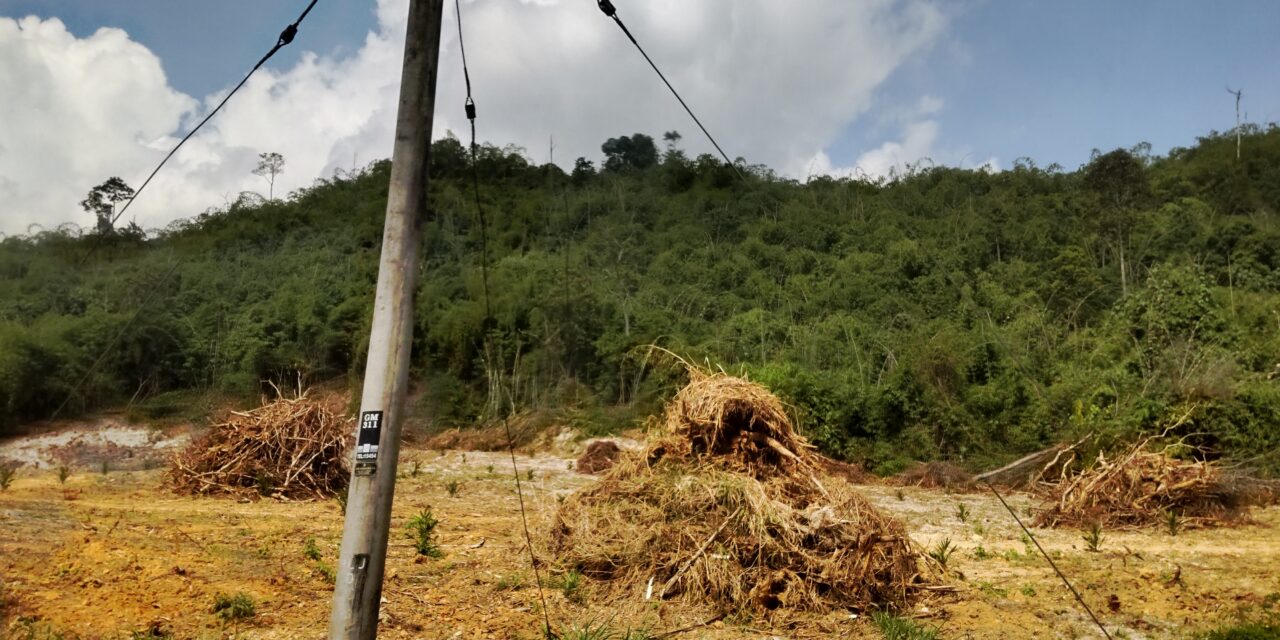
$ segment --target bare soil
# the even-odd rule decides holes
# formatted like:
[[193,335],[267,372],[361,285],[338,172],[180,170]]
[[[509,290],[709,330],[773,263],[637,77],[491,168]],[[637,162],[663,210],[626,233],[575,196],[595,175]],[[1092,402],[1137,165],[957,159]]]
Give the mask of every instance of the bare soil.
[[[81,465],[63,486],[49,464],[22,467],[10,490],[0,493],[0,614],[8,626],[19,616],[74,638],[118,638],[157,625],[179,638],[324,638],[332,588],[325,573],[335,563],[343,519],[337,501],[282,502],[180,497],[163,487],[162,469],[115,471]],[[523,535],[509,456],[500,452],[436,451],[410,447],[403,453],[394,511],[380,635],[385,638],[539,638],[542,621],[540,600]],[[1132,638],[1179,638],[1280,591],[1280,507],[1255,512],[1256,523],[1242,528],[1181,532],[1105,532],[1100,552],[1087,552],[1078,530],[1033,530],[1110,629]],[[939,629],[942,638],[1068,638],[1101,637],[994,496],[980,493],[948,494],[942,490],[867,484],[859,487],[877,506],[902,518],[916,541],[927,549],[947,540],[959,548],[949,559],[951,593],[942,593],[905,613]],[[542,570],[549,616],[555,627],[606,623],[617,630],[643,628],[659,633],[705,622],[718,613],[672,602],[645,601],[641,594],[605,602],[588,581],[580,594],[566,594],[546,568]],[[880,637],[864,614],[842,611],[754,620],[731,617],[682,633],[685,638],[772,638]],[[574,472],[574,451],[516,456],[532,529],[539,536],[562,496],[596,480]],[[429,507],[440,520],[441,560],[417,557],[404,527],[410,516]],[[246,592],[257,602],[255,618],[238,625],[225,625],[210,611],[216,594]],[[1026,495],[1012,495],[1009,502],[1023,518],[1035,501]],[[314,538],[323,557],[318,563],[303,555],[307,538]],[[159,451],[172,446],[161,437],[148,444]],[[10,441],[0,451],[30,450]],[[456,498],[445,487],[458,482]]]

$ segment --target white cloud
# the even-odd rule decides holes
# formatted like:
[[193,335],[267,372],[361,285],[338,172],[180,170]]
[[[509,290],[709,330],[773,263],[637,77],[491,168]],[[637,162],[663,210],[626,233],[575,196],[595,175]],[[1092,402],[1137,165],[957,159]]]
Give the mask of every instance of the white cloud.
[[[945,26],[944,13],[926,0],[813,0],[803,3],[768,0],[617,0],[619,14],[729,153],[799,176],[846,127],[870,107],[873,92],[902,62],[935,42]],[[34,221],[49,227],[65,221],[92,222],[76,205],[91,186],[116,174],[136,186],[181,134],[221,98],[220,94],[197,101],[169,87],[158,58],[120,30],[106,29],[78,40],[58,20],[0,18],[0,85],[23,88],[0,99],[0,232],[21,233]],[[548,136],[555,137],[557,163],[568,166],[577,155],[597,159],[604,138],[639,131],[656,135],[678,128],[691,154],[712,149],[620,31],[587,0],[475,0],[462,6],[482,139],[522,145],[537,162],[546,161]],[[305,54],[292,69],[260,72],[207,127],[176,156],[130,211],[145,228],[192,215],[246,190],[266,191],[265,182],[249,173],[259,151],[278,151],[286,157],[285,173],[277,180],[276,194],[309,184],[314,178],[390,155],[407,0],[378,0],[379,27],[354,55]],[[462,78],[452,15],[446,15],[435,134],[464,131]],[[926,120],[908,125],[903,141],[863,154],[867,162],[886,163],[933,145],[937,124]],[[942,108],[937,98],[926,97],[916,108],[918,119]],[[305,46],[305,30],[293,47]]]
[[861,154],[848,166],[836,166],[824,149],[813,155],[805,166],[804,177],[825,175],[838,178],[879,179],[906,173],[913,167],[925,168],[939,164],[999,171],[999,160],[993,156],[976,165],[970,162],[974,152],[959,152],[938,146],[940,126],[937,120],[931,117],[943,109],[945,103],[936,97],[925,95],[914,105],[884,116],[901,124],[900,140],[891,140]]

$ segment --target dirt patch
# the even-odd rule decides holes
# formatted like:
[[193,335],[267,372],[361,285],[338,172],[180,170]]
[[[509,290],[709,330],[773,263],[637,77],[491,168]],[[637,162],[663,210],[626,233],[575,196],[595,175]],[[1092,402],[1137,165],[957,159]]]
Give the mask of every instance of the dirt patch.
[[141,469],[159,467],[171,453],[190,439],[183,429],[164,431],[129,423],[119,418],[107,417],[85,422],[71,422],[53,426],[37,434],[0,442],[0,461],[7,461],[18,466],[39,469],[51,469],[63,466],[74,468],[85,467],[101,467],[104,462],[112,469]]
[[[0,498],[0,580],[13,606],[6,615],[35,617],[70,638],[126,637],[162,618],[174,637],[210,639],[233,635],[209,610],[217,593],[246,592],[256,600],[258,616],[238,629],[236,637],[248,639],[319,638],[325,636],[332,591],[324,569],[335,565],[343,519],[337,501],[239,503],[233,499],[176,496],[163,487],[161,471],[75,472],[63,486],[53,471],[25,468]],[[379,638],[541,639],[541,604],[521,532],[520,512],[507,453],[440,452],[413,447],[404,450],[394,506]],[[1088,552],[1077,530],[1035,529],[1035,534],[1118,638],[1181,639],[1230,617],[1235,609],[1280,591],[1280,507],[1256,509],[1255,524],[1230,531],[1190,530],[1172,536],[1158,530],[1104,531],[1100,552]],[[946,540],[958,548],[950,558],[948,583],[960,591],[951,599],[918,602],[907,614],[949,639],[1100,637],[994,496],[872,484],[855,487],[877,509],[893,514],[916,542],[929,549]],[[601,581],[584,577],[579,590],[566,592],[563,576],[542,566],[552,626],[607,624],[616,630],[645,628],[656,634],[705,622],[722,612],[679,599],[644,600],[642,591],[617,598]],[[677,637],[705,639],[880,637],[865,615],[838,610],[800,614],[782,624],[726,619]],[[517,456],[531,527],[549,528],[562,497],[583,490],[597,480],[572,471],[573,457]],[[404,528],[407,519],[429,506],[441,521],[438,538],[446,557],[419,562]],[[1021,516],[1037,505],[1035,497],[1015,492],[1006,498]],[[303,550],[312,537],[322,559],[312,561]],[[64,500],[64,489],[79,492],[78,500]],[[1109,609],[1111,595],[1119,601],[1119,611]],[[458,482],[455,497],[445,487]]]
[[591,443],[586,450],[576,461],[576,470],[580,473],[592,475],[599,475],[612,468],[621,455],[622,451],[615,442],[607,440],[599,440]]

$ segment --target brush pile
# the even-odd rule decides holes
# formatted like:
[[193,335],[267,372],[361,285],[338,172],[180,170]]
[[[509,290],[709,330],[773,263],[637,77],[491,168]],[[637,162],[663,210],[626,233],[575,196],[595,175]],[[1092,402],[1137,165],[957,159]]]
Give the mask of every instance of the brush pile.
[[959,491],[976,490],[975,482],[973,476],[957,465],[948,462],[938,461],[918,462],[892,478],[892,483],[901,486],[910,486],[926,488],[939,488],[951,491]]
[[349,481],[348,451],[353,434],[352,420],[342,413],[342,401],[337,398],[326,401],[308,399],[305,395],[294,399],[280,398],[248,412],[230,412],[226,420],[215,425],[172,458],[168,475],[169,483],[176,492],[191,495],[229,494],[270,496],[289,499],[331,497],[342,491]]
[[1041,527],[1087,527],[1095,524],[1110,529],[1130,529],[1167,524],[1171,519],[1186,528],[1222,526],[1247,521],[1249,506],[1267,501],[1262,485],[1243,476],[1228,473],[1213,462],[1177,459],[1169,455],[1168,450],[1153,450],[1148,439],[1132,446],[1110,461],[1101,453],[1092,465],[1076,475],[1064,477],[1059,483],[1048,485],[1048,505],[1037,514],[1034,524]]
[[626,452],[597,484],[565,499],[554,519],[547,544],[559,567],[599,580],[610,596],[640,599],[679,598],[742,613],[850,608],[858,610],[902,606],[919,593],[932,573],[900,523],[878,512],[843,480],[822,475],[820,463],[807,441],[795,431],[780,401],[761,386],[736,377],[690,370],[691,382],[667,405],[665,423],[644,452]]

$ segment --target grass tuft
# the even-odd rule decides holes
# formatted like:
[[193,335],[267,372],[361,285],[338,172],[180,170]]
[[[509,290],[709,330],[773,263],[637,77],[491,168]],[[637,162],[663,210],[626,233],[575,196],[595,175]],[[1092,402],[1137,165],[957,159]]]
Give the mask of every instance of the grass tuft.
[[950,538],[945,538],[928,550],[928,555],[939,563],[940,566],[945,570],[951,557],[958,548],[952,544]]
[[937,630],[927,627],[909,619],[896,616],[883,612],[874,612],[872,616],[872,622],[880,632],[885,640],[935,640],[938,636]]
[[252,597],[242,591],[232,595],[221,593],[217,594],[211,611],[219,618],[224,621],[237,621],[249,619],[256,615],[256,604]]

